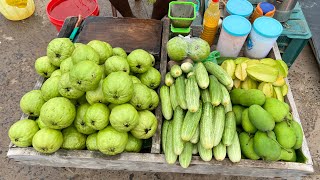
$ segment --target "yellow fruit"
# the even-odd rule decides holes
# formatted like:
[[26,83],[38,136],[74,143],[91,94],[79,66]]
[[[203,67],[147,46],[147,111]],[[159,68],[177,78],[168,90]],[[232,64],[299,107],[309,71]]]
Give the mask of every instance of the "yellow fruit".
[[234,61],[235,60],[225,60],[221,65],[222,68],[228,73],[231,78],[232,76],[232,79],[235,79],[235,73],[236,65]]
[[275,82],[274,81],[272,85],[275,86],[281,87],[282,86],[286,84],[285,80],[284,80],[283,76],[279,75],[281,76],[278,76],[277,80]]
[[277,80],[278,74],[278,69],[275,68],[271,66],[259,63],[260,64],[250,64],[246,69],[248,76],[249,76],[253,79],[255,79],[259,81],[266,82],[274,82]]
[[236,67],[235,71],[235,75],[239,80],[244,81],[246,79],[247,75],[247,70],[246,72],[247,66],[247,64],[245,63],[240,63],[242,64],[238,64]]
[[234,61],[236,65],[240,64],[245,61],[250,60],[249,58],[245,57],[240,57],[236,59],[234,60],[236,61]]
[[252,89],[257,89],[257,82],[253,80],[249,77],[248,76],[244,82],[242,82],[241,87],[243,89],[247,89],[245,90]]
[[233,81],[234,83],[234,87],[237,88],[241,88],[241,81],[238,79],[236,77]]
[[274,91],[276,95],[276,98],[281,101],[284,102],[284,98],[282,94],[281,87],[274,87]]
[[287,77],[288,73],[288,67],[286,63],[282,60],[276,60],[277,64],[278,64],[278,68],[279,74],[280,75],[284,77]]
[[287,95],[288,91],[288,85],[286,84],[284,84],[281,88],[282,95],[285,96]]
[[261,62],[258,60],[253,59],[249,60],[245,61],[245,62],[247,65],[248,66],[252,65],[253,64],[258,64]]
[[259,84],[258,89],[262,91],[265,95],[267,97],[273,97],[274,93],[274,91],[273,87],[271,83],[270,83],[263,82]]
[[277,67],[278,65],[278,63],[276,62],[277,61],[271,58],[263,58],[265,59],[261,59],[260,62],[260,63],[274,67]]

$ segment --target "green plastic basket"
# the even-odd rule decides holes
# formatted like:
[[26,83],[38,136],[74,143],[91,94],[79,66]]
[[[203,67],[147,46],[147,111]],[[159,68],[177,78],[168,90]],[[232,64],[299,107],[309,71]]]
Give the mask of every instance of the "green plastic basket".
[[186,28],[190,27],[190,26],[195,18],[196,18],[196,5],[192,2],[174,1],[173,1],[169,3],[168,17],[169,17],[174,28]]

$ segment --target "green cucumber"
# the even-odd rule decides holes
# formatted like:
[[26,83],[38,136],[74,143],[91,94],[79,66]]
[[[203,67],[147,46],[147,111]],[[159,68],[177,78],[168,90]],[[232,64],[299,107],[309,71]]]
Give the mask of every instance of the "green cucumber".
[[220,84],[221,92],[221,102],[224,106],[228,106],[226,105],[231,104],[231,101],[229,93],[227,89],[224,85]]
[[166,142],[167,135],[168,129],[168,128],[170,124],[170,121],[166,120],[165,119],[162,125],[162,135],[161,133],[162,141],[162,149],[165,154],[166,145],[167,140]]
[[193,144],[193,148],[192,153],[194,155],[198,154],[198,145],[197,144]]
[[162,113],[165,119],[170,120],[172,118],[173,112],[172,106],[170,100],[170,96],[169,87],[164,85],[160,89],[160,96],[162,111]]
[[212,103],[204,103],[203,107],[202,116],[200,122],[200,142],[202,146],[206,149],[212,149],[213,147],[213,137],[214,133],[213,122],[213,108],[211,104]]
[[196,112],[199,108],[200,91],[197,84],[195,76],[190,76],[187,80],[185,94],[186,92],[186,99],[187,107],[190,112]]
[[179,106],[177,99],[176,88],[175,89],[175,84],[172,84],[170,87],[170,101],[173,109],[174,111],[176,107]]
[[223,134],[222,141],[225,146],[230,146],[232,143],[234,136],[236,132],[236,120],[234,112],[231,111],[226,114],[225,125]]
[[170,70],[170,73],[172,77],[176,78],[182,75],[182,71],[179,65],[173,65]]
[[213,154],[212,156],[213,150],[211,149],[206,149],[202,146],[200,142],[198,144],[198,148],[199,154],[202,160],[205,161],[211,161],[212,159],[212,158]]
[[200,90],[201,98],[201,99],[203,103],[208,102],[212,103],[211,102],[211,100],[210,95],[208,87],[207,89],[202,89]]
[[218,145],[213,148],[213,152],[214,158],[218,161],[223,161],[225,159],[226,155],[226,147],[221,141]]
[[200,136],[200,127],[201,126],[197,125],[196,132],[195,132],[190,140],[191,143],[196,144],[199,142]]
[[180,155],[182,153],[184,146],[184,142],[181,138],[181,131],[182,125],[184,118],[184,113],[183,108],[182,110],[179,106],[175,109],[174,114],[174,116],[172,121],[173,129],[173,144],[174,152],[176,155]]
[[213,139],[213,146],[217,146],[220,142],[222,138],[224,129],[225,121],[225,110],[223,106],[222,105],[218,105],[220,106],[215,107],[214,111],[213,120],[213,132],[214,130]]
[[176,90],[177,98],[179,105],[182,109],[187,109],[186,96],[185,90],[186,90],[185,84],[185,80],[184,76],[181,76],[176,79],[175,86]]
[[212,105],[214,106],[218,106],[221,102],[221,98],[222,94],[220,84],[215,76],[211,75],[209,76],[210,82],[209,87],[209,91]]
[[205,67],[202,62],[198,62],[195,67],[195,70],[194,71],[196,76],[196,80],[198,84],[198,86],[202,89],[206,89],[209,85],[209,76],[207,71]]
[[167,74],[166,72],[165,79],[165,85],[170,86],[173,84],[174,84],[174,79],[170,73],[169,71]]
[[182,152],[179,156],[179,162],[181,166],[181,167],[186,168],[190,165],[192,158],[192,156],[193,144],[189,142],[187,142],[186,141],[185,146]]
[[197,127],[199,123],[201,117],[202,111],[202,103],[200,103],[200,106],[198,111],[194,113],[187,111],[186,115],[183,122],[181,130],[181,136],[182,140],[186,141],[190,141],[197,129]]
[[236,163],[236,162],[240,162],[241,158],[241,149],[239,140],[238,135],[236,132],[234,137],[233,140],[233,141],[231,145],[227,147],[227,153],[229,158],[231,162]]
[[233,82],[232,78],[223,68],[216,64],[212,62],[208,61],[204,63],[204,65],[207,71],[211,74],[215,76],[223,85],[227,87],[228,90],[231,90],[233,86]]
[[167,163],[170,164],[174,164],[176,161],[178,157],[174,152],[173,145],[173,126],[171,122],[168,127],[166,142],[165,157]]

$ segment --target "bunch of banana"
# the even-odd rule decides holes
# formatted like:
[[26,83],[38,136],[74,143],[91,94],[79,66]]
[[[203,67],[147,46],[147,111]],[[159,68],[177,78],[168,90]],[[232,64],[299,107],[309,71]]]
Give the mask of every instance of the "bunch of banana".
[[226,60],[220,65],[232,78],[234,82],[234,88],[249,89],[258,89],[264,92],[267,97],[273,97],[278,99],[284,102],[284,97],[288,91],[288,87],[285,80],[288,74],[288,67],[284,61],[280,60],[275,60],[270,58],[260,59],[262,60],[251,59],[243,57],[240,57],[234,60]]

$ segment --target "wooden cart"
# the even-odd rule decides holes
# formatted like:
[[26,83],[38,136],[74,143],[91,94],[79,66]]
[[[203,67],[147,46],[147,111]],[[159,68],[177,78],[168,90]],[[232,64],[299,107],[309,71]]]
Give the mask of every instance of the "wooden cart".
[[[190,165],[187,169],[183,169],[178,163],[171,165],[167,164],[160,148],[162,116],[160,106],[155,111],[159,123],[158,128],[156,133],[152,140],[152,146],[150,152],[144,153],[124,153],[114,156],[107,156],[97,151],[79,150],[59,150],[55,153],[48,155],[39,153],[31,147],[25,148],[20,148],[10,144],[7,156],[11,159],[13,159],[19,163],[34,165],[62,167],[88,168],[93,169],[122,170],[136,171],[159,172],[191,173],[196,174],[215,174],[239,176],[266,177],[291,177],[304,176],[313,173],[313,164],[306,140],[304,137],[301,151],[307,159],[306,163],[278,162],[267,162],[259,160],[257,161],[244,159],[237,163],[232,163],[227,159],[221,162],[214,160],[207,162],[202,161],[199,156],[194,156]],[[114,47],[118,46],[122,47],[128,52],[138,48],[142,48],[153,54],[157,58],[156,66],[161,72],[163,81],[167,66],[167,57],[166,44],[169,38],[169,20],[165,19],[162,21],[115,18],[99,17],[94,17],[86,20],[80,29],[80,33],[76,41],[86,43],[93,39],[97,39],[107,41]],[[69,37],[78,18],[68,18],[57,37]],[[295,120],[301,123],[291,90],[289,85],[289,91],[286,97],[286,100],[290,106]],[[270,57],[277,59],[282,59],[276,44],[270,53]],[[193,35],[197,36],[201,30],[201,27],[193,27]],[[35,89],[39,89],[45,79],[41,78],[36,83]],[[22,119],[28,117],[23,114]]]

